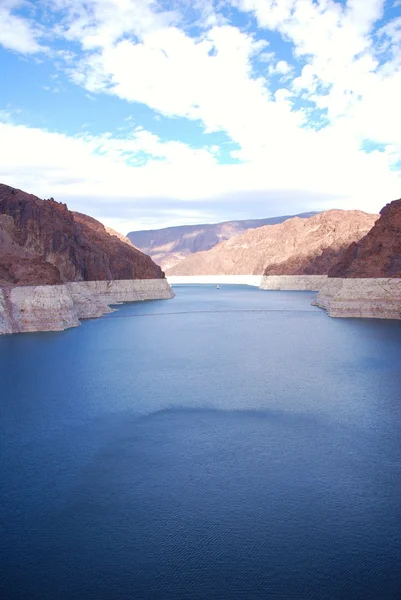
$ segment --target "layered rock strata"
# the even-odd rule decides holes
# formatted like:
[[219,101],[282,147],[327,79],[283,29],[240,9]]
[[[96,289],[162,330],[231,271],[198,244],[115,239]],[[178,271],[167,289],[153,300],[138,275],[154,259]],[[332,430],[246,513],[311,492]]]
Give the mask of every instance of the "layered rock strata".
[[351,244],[341,259],[329,272],[329,278],[318,294],[315,304],[326,309],[329,315],[333,317],[356,317],[390,319],[401,319],[401,199],[388,203],[380,213],[380,217],[374,226],[359,242]]
[[261,289],[266,290],[276,290],[299,291],[319,291],[325,284],[327,280],[327,275],[279,275],[277,276],[263,276],[260,286]]
[[394,319],[401,319],[401,278],[328,278],[326,282],[322,287],[316,299],[313,304],[325,309],[331,317]]
[[112,312],[110,305],[126,302],[172,298],[174,295],[166,279],[146,279],[144,280],[125,280],[74,282],[57,285],[21,286],[7,286],[0,288],[0,334],[41,331],[58,331],[78,326],[81,319],[94,318]]
[[84,214],[69,211],[66,205],[50,199],[43,200],[12,187],[0,184],[0,334],[33,331],[56,331],[79,325],[79,319],[100,316],[110,311],[111,304],[141,300],[171,298],[173,294],[160,267],[140,251],[125,237],[112,230],[107,230],[100,222]]

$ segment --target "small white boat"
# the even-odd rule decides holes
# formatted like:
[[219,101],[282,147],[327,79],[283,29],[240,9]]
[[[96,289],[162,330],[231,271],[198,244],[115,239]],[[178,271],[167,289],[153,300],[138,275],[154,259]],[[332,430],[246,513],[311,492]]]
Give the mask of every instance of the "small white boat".
[[216,286],[217,289],[220,289],[220,285],[218,283]]

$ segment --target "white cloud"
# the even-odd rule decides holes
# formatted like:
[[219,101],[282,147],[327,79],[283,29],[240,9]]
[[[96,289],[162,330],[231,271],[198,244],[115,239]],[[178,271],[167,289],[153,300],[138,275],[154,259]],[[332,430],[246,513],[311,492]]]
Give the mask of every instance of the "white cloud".
[[[291,102],[283,102],[283,95],[271,97],[268,90],[269,80],[253,77],[252,61],[267,45],[235,27],[219,23],[212,2],[196,3],[205,11],[201,15],[215,24],[198,37],[191,37],[182,27],[185,19],[176,12],[157,10],[155,3],[147,0],[117,2],[113,0],[94,0],[84,5],[79,0],[75,0],[64,26],[64,35],[81,43],[86,52],[78,65],[69,71],[74,81],[94,93],[106,92],[128,101],[143,103],[168,116],[178,116],[201,121],[207,132],[224,131],[243,148],[238,156],[245,159],[261,152],[274,136],[302,138],[299,128],[309,117],[309,112],[293,110]],[[326,111],[332,125],[342,118],[347,118],[355,136],[360,141],[366,138],[398,145],[400,138],[398,128],[391,125],[397,120],[394,103],[389,102],[391,110],[382,111],[378,120],[372,118],[372,105],[384,106],[387,95],[399,86],[400,69],[396,69],[395,59],[379,68],[370,36],[373,24],[382,16],[384,0],[349,0],[346,8],[333,0],[321,0],[318,4],[312,0],[238,0],[234,2],[242,10],[254,13],[261,27],[275,29],[294,44],[295,56],[307,61],[301,75],[292,82],[293,102],[300,96]],[[272,75],[281,74],[287,78],[293,67],[283,59],[276,59],[267,70]],[[381,33],[391,40],[394,53],[400,32],[394,23]],[[56,0],[60,6],[68,4],[63,0]],[[274,54],[269,53],[269,60],[274,59]]]
[[55,30],[61,37],[81,43],[84,50],[91,51],[111,46],[117,42],[125,35],[140,37],[147,33],[169,25],[179,20],[179,15],[173,11],[161,11],[155,0],[89,0],[85,1],[79,0],[45,0],[51,10],[57,9],[63,12],[64,17]]
[[[54,186],[60,193],[67,194],[72,190],[76,193],[88,196],[98,194],[100,198],[117,191],[119,196],[134,196],[145,197],[162,195],[173,197],[188,197],[189,182],[185,176],[177,177],[179,168],[193,178],[196,167],[201,170],[213,168],[215,162],[211,153],[206,150],[195,150],[179,142],[161,142],[158,137],[140,128],[134,130],[130,136],[123,139],[117,138],[106,132],[101,136],[92,136],[87,134],[71,137],[57,133],[4,122],[0,125],[0,136],[3,142],[0,149],[0,162],[2,166],[2,176],[15,177],[17,174],[23,185],[37,189],[39,181],[43,181],[39,188]],[[145,153],[151,160],[140,169],[136,165],[142,165],[141,158]]]
[[384,0],[348,0],[346,7],[332,0],[322,0],[317,3],[310,0],[269,0],[263,3],[256,0],[239,0],[238,5],[242,10],[254,13],[261,28],[277,29],[285,39],[293,43],[295,56],[305,61],[301,76],[292,81],[293,101],[297,102],[300,92],[303,99],[312,102],[317,108],[326,110],[329,123],[341,133],[345,132],[347,136],[337,142],[343,146],[348,143],[349,138],[360,142],[367,139],[380,143],[394,144],[401,158],[401,122],[398,109],[401,85],[401,19],[395,19],[382,27],[378,34],[388,42],[386,49],[391,51],[391,57],[379,62],[378,50],[372,36],[374,25],[383,15]]
[[13,14],[13,11],[17,9],[22,5],[30,4],[23,0],[2,0],[0,6],[0,43],[4,48],[24,54],[34,54],[46,50],[46,48],[40,44],[39,39],[41,35],[41,29],[38,25],[26,18]]
[[[69,204],[74,209],[89,213],[113,226],[118,221],[122,232],[143,226],[161,226],[165,225],[170,201],[180,200],[180,207],[175,214],[175,221],[194,220],[194,215],[199,215],[199,220],[213,220],[213,213],[219,220],[223,204],[228,209],[240,192],[245,201],[257,193],[261,207],[265,206],[265,198],[275,196],[282,198],[282,206],[275,206],[275,214],[288,212],[290,204],[298,212],[298,199],[293,197],[302,191],[303,197],[299,210],[339,207],[377,211],[385,202],[394,198],[400,185],[400,177],[389,171],[386,154],[374,153],[369,155],[359,152],[357,147],[345,147],[341,153],[337,152],[338,145],[337,132],[328,130],[322,133],[306,132],[304,147],[293,151],[284,144],[279,150],[272,146],[268,162],[258,161],[242,164],[220,165],[215,161],[214,148],[195,150],[179,142],[163,142],[154,134],[139,128],[123,139],[113,137],[110,133],[99,136],[82,135],[74,137],[3,122],[0,126],[0,161],[1,167],[0,180],[43,197],[52,196]],[[134,222],[130,214],[139,200],[147,202],[148,210],[142,210],[143,215]],[[152,204],[157,199],[164,207],[159,216],[154,214]],[[151,158],[145,165],[140,163],[144,152]],[[319,144],[315,144],[313,137],[320,135]],[[270,203],[265,210],[271,215],[272,208]],[[327,199],[327,191],[331,194],[330,204]],[[153,215],[153,222],[149,221],[148,213]],[[115,212],[112,205],[118,198]]]
[[[383,14],[384,0],[348,0],[346,8],[332,0],[323,0],[318,3],[308,0],[267,1],[262,3],[257,0],[239,0],[239,5],[242,10],[254,13],[261,27],[276,29],[288,40],[294,44],[294,54],[307,61],[300,76],[293,81],[293,90],[297,95],[303,89],[304,97],[315,102],[318,107],[327,109],[329,119],[332,123],[343,116],[353,122],[358,113],[369,113],[371,118],[359,119],[355,134],[361,137],[371,137],[381,130],[380,140],[388,135],[391,122],[399,121],[389,93],[399,87],[401,50],[398,44],[396,57],[380,66],[371,35],[375,23]],[[395,20],[382,29],[382,34],[393,40],[394,54],[400,31]],[[396,138],[400,140],[398,127],[387,141],[396,143]],[[380,128],[374,118],[374,112],[381,112]],[[371,111],[374,105],[377,111]],[[386,111],[380,111],[385,105]]]
[[288,75],[293,69],[293,67],[287,62],[283,60],[279,60],[275,65],[270,65],[268,70],[269,74],[271,74]]
[[[238,192],[245,194],[280,192],[289,199],[301,191],[305,198],[323,197],[318,208],[328,208],[323,199],[332,194],[332,206],[378,210],[382,204],[400,195],[400,173],[391,169],[401,158],[401,121],[399,117],[399,92],[401,85],[400,19],[385,23],[377,34],[379,42],[373,38],[374,26],[383,13],[384,0],[348,0],[346,6],[334,0],[232,0],[232,4],[256,17],[260,31],[241,30],[222,17],[212,0],[175,1],[173,10],[165,10],[154,0],[42,0],[58,21],[52,32],[67,44],[80,44],[79,59],[67,49],[57,52],[69,76],[92,96],[106,92],[132,104],[133,122],[138,126],[134,103],[142,103],[163,115],[183,117],[201,123],[206,133],[224,131],[240,148],[231,154],[243,164],[218,165],[219,149],[213,146],[196,149],[177,141],[166,141],[139,127],[123,138],[113,135],[72,137],[9,124],[1,125],[1,133],[8,142],[0,148],[7,182],[39,194],[82,199],[82,211],[92,197],[101,201],[117,197],[128,205],[139,198],[178,199],[193,204],[198,201],[228,203]],[[293,60],[274,54],[279,51],[260,38],[265,29],[275,30],[293,45]],[[385,145],[385,151],[367,153],[360,148],[365,140]],[[325,123],[318,132],[310,112],[315,108],[324,114]],[[254,67],[259,58],[265,76],[256,76]],[[304,65],[298,78],[294,74],[297,64]],[[190,218],[183,208],[177,218]],[[197,26],[195,36],[189,25]],[[282,87],[276,90],[278,76]],[[127,131],[128,120],[120,131]],[[304,204],[299,210],[310,208]]]

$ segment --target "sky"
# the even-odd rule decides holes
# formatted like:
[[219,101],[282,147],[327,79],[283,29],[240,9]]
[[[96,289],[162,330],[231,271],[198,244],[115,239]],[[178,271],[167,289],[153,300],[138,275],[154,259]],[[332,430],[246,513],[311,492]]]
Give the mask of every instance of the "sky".
[[45,198],[66,202],[70,209],[85,212],[123,233],[133,230],[246,218],[257,218],[336,208],[378,212],[384,204],[401,196],[401,0],[0,0],[0,181]]

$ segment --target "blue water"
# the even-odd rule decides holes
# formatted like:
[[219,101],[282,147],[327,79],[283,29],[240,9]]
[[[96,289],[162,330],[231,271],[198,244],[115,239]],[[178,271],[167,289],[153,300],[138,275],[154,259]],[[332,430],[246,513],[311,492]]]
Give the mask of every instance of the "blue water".
[[80,328],[60,332],[0,337],[1,525],[0,548],[0,597],[4,600],[202,599],[355,600],[399,600],[401,589],[401,322],[333,319],[310,305],[313,293],[265,292],[249,287],[178,286],[174,300],[128,304],[105,318],[85,322]]

